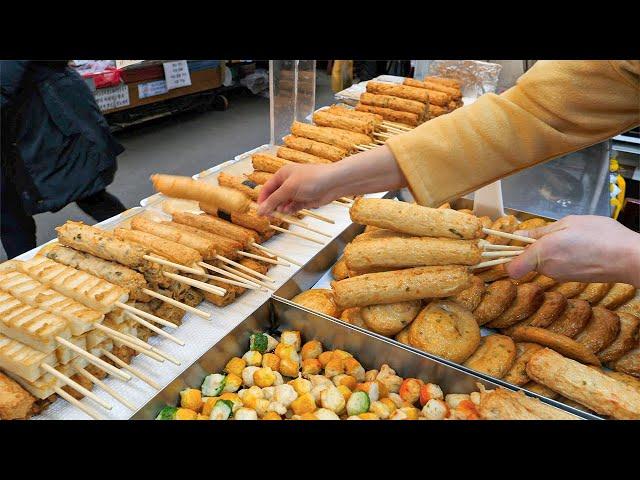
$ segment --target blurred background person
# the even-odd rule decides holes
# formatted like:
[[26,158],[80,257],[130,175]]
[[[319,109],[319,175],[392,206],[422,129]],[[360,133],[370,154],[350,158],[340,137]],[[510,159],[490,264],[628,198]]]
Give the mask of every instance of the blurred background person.
[[1,241],[9,259],[36,247],[36,226],[32,215],[45,212],[56,212],[72,202],[98,222],[120,213],[126,209],[120,201],[104,189],[112,183],[117,167],[116,157],[125,150],[113,137],[91,91],[81,76],[68,66],[68,61],[41,61],[16,60],[0,62],[1,124],[1,186],[0,213]]

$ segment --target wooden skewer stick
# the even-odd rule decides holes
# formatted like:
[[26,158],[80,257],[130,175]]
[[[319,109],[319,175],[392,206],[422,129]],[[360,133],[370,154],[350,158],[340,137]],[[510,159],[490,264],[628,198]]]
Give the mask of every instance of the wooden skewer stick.
[[126,346],[136,351],[141,354],[148,356],[153,359],[160,363],[164,363],[164,358],[152,351],[142,347],[136,343],[131,341],[125,335],[118,332],[111,331],[106,333],[114,340],[120,342]]
[[227,258],[217,254],[216,259],[233,266],[245,272],[260,278],[267,280],[271,282],[276,282],[273,278],[251,269]]
[[279,219],[280,219],[287,223],[292,224],[329,238],[333,236],[323,231],[310,226],[306,223],[298,220],[288,215],[282,214],[274,211],[272,215]]
[[194,274],[201,274],[202,272],[196,269],[186,266],[169,261],[155,256],[145,255],[142,257],[149,261],[160,264],[166,266],[175,268],[180,271],[187,273]]
[[176,325],[166,320],[152,314],[148,313],[136,308],[121,302],[116,302],[114,305],[122,309],[136,314],[148,320],[155,322],[164,326],[172,328],[176,328]]
[[230,267],[226,265],[223,265],[223,269],[231,273],[256,283],[261,286],[271,290],[275,290],[275,287],[272,286],[262,281],[241,272]]
[[530,238],[519,235],[504,232],[487,228],[482,228],[484,234],[490,235],[494,235],[499,237],[506,238],[514,240],[518,240],[530,244],[535,243],[535,239]]
[[395,128],[403,130],[408,131],[412,130],[414,128],[405,125],[394,122],[387,121],[383,121],[382,124],[384,125],[388,125]]
[[86,378],[93,383],[101,388],[105,391],[115,399],[122,404],[132,411],[136,410],[135,406],[126,399],[116,391],[105,383],[93,375],[85,369],[81,367],[75,367],[78,373]]
[[385,138],[389,138],[393,136],[393,135],[386,133],[378,132],[374,132],[373,135],[377,137]]
[[524,252],[522,251],[490,251],[486,252],[482,252],[480,256],[486,258],[505,257],[510,257],[519,255]]
[[66,376],[54,368],[47,364],[41,364],[41,368],[59,379],[69,386],[76,390],[83,395],[88,398],[89,398],[108,410],[112,410],[112,406],[87,389],[70,378]]
[[219,296],[223,296],[226,294],[226,290],[203,282],[167,272],[163,272],[164,275],[175,280],[200,289]]
[[367,151],[371,149],[371,148],[360,145],[355,145],[355,148],[361,151]]
[[[257,281],[254,277],[250,277],[246,275],[242,276],[236,275],[227,271],[206,263],[204,262],[199,262],[199,265],[207,269],[226,276],[230,278],[234,279],[240,283],[246,284],[251,286],[255,288],[260,286]],[[238,286],[244,286],[243,284]]]
[[[238,286],[242,288],[253,290],[261,290],[260,286],[247,283],[249,282],[244,280],[242,281],[238,281],[227,278],[214,275],[204,274],[205,277],[209,279],[214,280],[219,282]],[[225,273],[229,273],[226,270]]]
[[256,248],[261,249],[268,253],[277,257],[279,257],[295,265],[302,267],[303,265],[300,263],[275,251],[260,244],[253,242],[251,245]]
[[125,381],[128,381],[132,378],[127,374],[119,370],[96,356],[61,337],[56,337],[56,341],[62,345],[74,351],[98,367]]
[[470,267],[470,269],[476,269],[488,267],[497,265],[510,262],[513,258],[501,258],[499,259],[482,262]]
[[174,357],[167,353],[132,335],[123,333],[105,326],[101,325],[106,334],[110,334],[116,337],[119,337],[127,341],[135,344],[146,350],[153,352],[163,358],[168,360],[172,363],[177,365],[181,365],[181,362]]
[[406,132],[406,130],[402,130],[396,127],[395,127],[388,125],[383,125],[383,127],[386,131],[390,132],[394,132],[396,134],[400,134]]
[[331,204],[339,205],[345,207],[350,208],[350,205],[345,204],[345,203],[334,200],[335,201],[331,201]]
[[374,143],[378,144],[379,145],[384,145],[385,143],[385,141],[382,141],[378,139],[374,139]]
[[181,309],[199,316],[206,319],[211,319],[211,314],[190,306],[166,296],[158,293],[149,289],[143,288],[142,292],[148,295],[161,300],[169,304]]
[[95,420],[103,420],[105,419],[96,412],[96,411],[85,405],[59,387],[55,387],[54,390],[57,394],[65,400],[85,413]]
[[355,201],[354,200],[347,197],[341,197],[337,200],[339,200],[346,203],[351,204]]
[[131,312],[127,311],[125,313],[130,317],[142,325],[158,334],[159,335],[163,336],[168,339],[181,346],[185,346],[185,342],[163,330],[150,323]]
[[104,349],[100,349],[104,355],[122,368],[128,371],[135,376],[157,390],[160,390],[161,388],[159,384],[151,379],[143,373],[137,369],[129,365],[125,362],[114,355],[110,352]]
[[335,224],[334,220],[330,218],[316,213],[310,210],[306,209],[303,209],[298,212],[304,215],[312,217],[330,224]]
[[242,251],[237,251],[238,254],[245,257],[250,258],[256,259],[264,262],[276,265],[281,265],[289,267],[291,265],[290,264],[281,260],[277,259],[273,259],[266,257]]
[[524,247],[519,246],[501,245],[485,244],[480,247],[485,250],[506,250],[519,251],[524,250]]
[[272,225],[270,225],[271,228],[282,233],[290,234],[297,237],[308,240],[321,245],[325,245],[326,243],[308,236],[300,233],[291,231],[283,228]]

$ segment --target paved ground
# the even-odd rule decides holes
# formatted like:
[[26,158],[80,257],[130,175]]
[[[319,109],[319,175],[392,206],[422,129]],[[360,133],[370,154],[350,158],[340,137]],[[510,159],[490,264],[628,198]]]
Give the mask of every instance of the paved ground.
[[[139,201],[154,192],[148,176],[156,172],[189,175],[225,161],[269,141],[269,99],[243,93],[229,96],[229,110],[198,113],[192,112],[165,118],[116,134],[118,139],[127,150],[118,157],[119,167],[115,180],[107,190],[116,195],[127,207],[139,206]],[[55,213],[47,213],[36,215],[38,246],[55,237],[55,227],[64,223],[67,219],[80,220],[90,224],[94,223],[93,219],[84,214],[74,203]],[[327,105],[333,101],[329,78],[323,70],[317,70],[316,106]],[[0,260],[6,260],[6,254],[0,245]]]

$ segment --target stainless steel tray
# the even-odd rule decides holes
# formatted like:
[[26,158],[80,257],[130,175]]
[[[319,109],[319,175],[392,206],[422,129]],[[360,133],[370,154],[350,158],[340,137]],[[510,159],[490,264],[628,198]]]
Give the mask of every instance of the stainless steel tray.
[[[338,237],[327,245],[310,261],[304,266],[274,293],[274,298],[283,301],[288,301],[300,293],[314,287],[342,255],[345,245],[365,229],[362,225],[353,224]],[[338,319],[316,312],[319,315],[328,320],[346,325],[353,329],[385,341],[403,349],[412,351],[419,355],[424,356],[438,362],[467,372],[472,375],[480,377],[506,388],[522,390],[528,394],[554,406],[589,419],[601,419],[601,417],[586,413],[557,401],[468,368],[464,366],[440,357],[422,351],[416,348],[401,343],[395,340],[359,327],[350,325]],[[517,211],[512,209],[505,209],[505,213],[515,215],[522,220],[533,217],[530,213]],[[456,208],[472,208],[472,202],[463,198],[451,203]]]
[[[461,369],[417,353],[404,346],[353,327],[344,323],[315,313],[284,300],[274,298],[266,302],[250,316],[235,328],[136,413],[132,418],[138,420],[153,419],[164,405],[177,405],[179,398],[179,392],[187,387],[198,388],[207,374],[222,371],[228,360],[234,356],[242,356],[248,347],[251,332],[280,329],[292,329],[301,331],[304,340],[317,339],[327,348],[345,350],[354,354],[366,369],[377,368],[386,363],[403,377],[417,377],[436,383],[442,387],[445,393],[469,393],[477,390],[476,384],[480,383],[491,389],[498,387],[498,384]],[[572,411],[580,416],[585,417],[581,412]]]

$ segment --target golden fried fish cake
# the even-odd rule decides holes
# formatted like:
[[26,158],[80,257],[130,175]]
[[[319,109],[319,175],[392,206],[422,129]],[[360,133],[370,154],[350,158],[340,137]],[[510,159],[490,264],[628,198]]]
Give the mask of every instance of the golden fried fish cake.
[[516,286],[516,298],[504,312],[494,320],[488,323],[486,327],[495,328],[506,328],[517,323],[533,314],[542,305],[544,298],[543,291],[536,283],[527,283]]
[[554,399],[558,398],[560,395],[556,392],[550,388],[542,384],[538,383],[531,381],[528,383],[521,387],[530,391],[538,394],[547,398]]
[[541,274],[540,274],[535,277],[532,281],[540,286],[545,291],[550,289],[559,283],[555,280],[551,278]]
[[291,301],[297,304],[305,307],[317,312],[323,313],[332,317],[339,318],[341,312],[335,302],[332,290],[324,289],[311,289],[296,295]]
[[581,411],[591,414],[595,414],[597,413],[593,411],[580,403],[565,397],[559,396],[561,397],[556,398],[557,401]]
[[509,280],[500,280],[491,284],[487,287],[480,303],[477,308],[472,312],[477,321],[478,325],[483,325],[499,317],[511,304],[516,297],[517,287]]
[[632,388],[640,394],[640,379],[639,379],[627,374],[619,372],[603,369],[603,373],[609,377],[624,383]]
[[351,307],[353,308],[348,308],[343,311],[340,316],[340,320],[342,320],[352,325],[355,325],[362,328],[367,329],[367,327],[362,317],[361,312],[361,307]]
[[543,302],[539,309],[533,314],[525,320],[531,326],[543,328],[548,326],[561,317],[567,307],[568,301],[562,294],[555,292],[545,292]]
[[635,316],[625,312],[616,311],[620,322],[620,331],[614,341],[607,347],[601,350],[597,355],[601,362],[606,363],[616,361],[633,348],[635,344],[640,328],[640,320]]
[[579,334],[587,325],[592,315],[592,308],[586,300],[569,299],[565,310],[561,316],[547,327],[548,330],[572,338]]
[[400,332],[395,336],[395,340],[406,345],[410,345],[409,340],[409,329],[410,325],[406,327]]
[[[536,229],[545,226],[548,222],[541,218],[532,218],[522,222],[517,226],[517,230],[523,231]],[[512,240],[509,245],[520,246],[526,246],[526,243],[518,240]]]
[[408,337],[410,345],[432,354],[460,363],[464,362],[476,349],[480,342],[480,329],[473,315],[468,310],[453,302],[445,300],[434,300],[421,311],[409,327],[409,333]]
[[[490,228],[493,223],[492,219],[488,216],[481,216],[483,217],[478,217],[480,221],[482,228]],[[481,238],[486,238],[486,234],[482,233]]]
[[414,319],[420,311],[422,305],[420,300],[387,304],[366,306],[361,308],[360,314],[368,329],[385,336],[392,336],[397,334],[414,320]]
[[595,306],[592,310],[591,319],[582,332],[575,337],[575,340],[586,347],[594,353],[598,353],[612,343],[616,338],[620,330],[620,321],[617,314],[604,308]]
[[474,275],[471,280],[471,286],[468,288],[451,297],[450,300],[462,306],[472,312],[480,303],[483,294],[486,288],[483,280],[477,276]]
[[587,286],[576,298],[587,301],[592,305],[596,305],[599,301],[603,299],[612,287],[614,283],[589,283]]
[[515,341],[524,342],[533,342],[552,349],[567,357],[577,360],[586,364],[601,365],[597,357],[588,349],[583,345],[568,337],[542,328],[527,326],[515,328],[512,337]]
[[338,281],[345,279],[349,277],[349,271],[346,265],[345,259],[343,255],[336,263],[332,268],[332,275],[334,279]]
[[512,279],[512,280],[515,285],[519,285],[524,283],[528,283],[532,281],[533,279],[537,277],[538,273],[533,271],[532,271],[517,279]]
[[578,295],[585,290],[588,284],[583,282],[563,282],[553,287],[550,291],[555,291],[562,294],[569,299],[574,297]]
[[613,310],[630,300],[635,296],[636,290],[634,286],[622,283],[615,283],[604,298],[596,305]]
[[481,271],[476,271],[476,275],[480,278],[487,283],[494,282],[509,276],[504,265],[505,264],[499,264]]
[[[517,229],[518,225],[518,221],[516,217],[512,215],[508,215],[499,218],[491,225],[490,229],[501,231],[501,232],[512,233]],[[486,240],[495,245],[508,245],[511,240],[507,238],[499,237],[491,234],[486,237]]]
[[543,348],[543,347],[535,343],[519,342],[514,345],[516,345],[516,359],[511,367],[502,379],[506,382],[514,385],[521,386],[531,381],[526,373],[526,364],[535,352]]
[[482,337],[479,346],[473,353],[464,363],[465,366],[471,369],[491,376],[497,378],[502,378],[509,370],[512,366],[516,357],[516,348],[515,344],[511,338],[504,335],[496,334]]
[[640,289],[637,289],[634,297],[625,303],[615,309],[617,313],[618,312],[623,311],[621,312],[629,313],[636,316],[636,317],[640,318]]
[[631,375],[635,377],[640,377],[640,340],[636,342],[636,343],[633,349],[614,362],[610,364],[613,370]]

